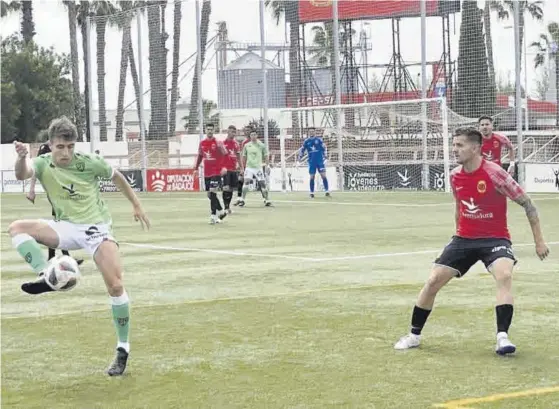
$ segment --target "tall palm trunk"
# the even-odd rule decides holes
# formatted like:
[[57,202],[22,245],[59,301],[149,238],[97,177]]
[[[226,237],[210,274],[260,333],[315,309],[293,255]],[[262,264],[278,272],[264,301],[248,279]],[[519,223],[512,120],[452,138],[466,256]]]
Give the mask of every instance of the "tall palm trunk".
[[100,141],[107,141],[107,120],[106,116],[105,81],[105,37],[107,20],[107,16],[101,16],[96,22],[97,48],[97,74],[99,119],[100,135]]
[[25,44],[32,42],[35,34],[35,27],[33,17],[33,10],[32,1],[27,0],[21,2],[21,10],[22,14],[21,23],[21,34]]
[[[148,7],[147,11],[149,31],[148,33],[149,47],[149,66],[150,86],[151,90],[150,95],[150,104],[151,112],[149,128],[149,139],[160,139],[168,134],[164,126],[168,120],[167,116],[166,97],[165,91],[161,94],[161,89],[165,90],[166,81],[165,74],[161,72],[162,68],[161,63],[162,47],[160,5],[153,5]],[[162,78],[165,79],[162,84]]]
[[[299,57],[300,53],[299,14],[298,5],[298,1],[287,1],[285,7],[285,15],[289,17],[290,34],[289,32],[290,41],[289,58],[291,107],[297,107],[300,101],[301,89],[301,73]],[[296,111],[292,111],[292,130],[293,136],[297,137],[300,136],[300,124],[299,115]]]
[[82,105],[79,81],[79,58],[77,40],[77,11],[74,1],[68,1],[66,4],[67,8],[70,38],[70,51],[72,75],[73,96],[74,110],[74,120],[78,133],[78,141],[83,141],[83,134]]
[[130,21],[127,17],[123,17],[126,19],[123,28],[121,50],[121,55],[120,72],[118,93],[117,102],[116,124],[115,141],[122,141],[123,139],[124,106],[124,98],[126,85],[126,81],[129,59],[128,53],[129,51],[129,43],[131,43],[131,32]]
[[130,42],[128,47],[130,48],[128,53],[131,73],[136,100],[136,104],[138,116],[138,121],[140,121],[142,117],[141,112],[140,98],[144,98],[143,97],[140,92],[139,77],[135,62],[134,50],[132,42]]
[[485,6],[483,13],[483,20],[485,35],[485,42],[486,48],[488,69],[489,81],[489,85],[490,95],[486,96],[489,98],[488,106],[494,107],[496,103],[496,77],[495,73],[492,37],[491,18],[491,6],[490,1],[486,1]]
[[159,75],[158,101],[158,105],[161,109],[159,117],[161,134],[166,137],[168,133],[168,116],[167,93],[167,55],[166,42],[168,38],[168,35],[166,31],[166,0],[161,3],[161,28],[160,41],[159,58],[160,66],[158,71]]
[[[85,129],[86,141],[91,142],[91,125],[89,97],[90,92],[88,78],[89,80],[89,68],[90,64],[89,57],[88,53],[87,53],[88,41],[90,41],[86,23],[83,20],[80,25],[82,40],[83,55],[84,75],[84,91]],[[83,4],[88,2],[82,2],[83,7],[88,7],[87,4]]]
[[[187,133],[194,133],[198,125],[201,131],[203,124],[199,124],[198,117],[198,98],[200,98],[200,91],[198,85],[198,77],[203,74],[198,71],[198,66],[196,66],[192,87],[190,105]],[[200,32],[200,53],[201,65],[203,65],[205,57],[207,39],[209,27],[209,23],[211,11],[211,0],[204,0],[201,11]]]
[[169,124],[169,136],[174,136],[176,128],[176,115],[178,95],[178,82],[179,70],[180,48],[180,36],[181,30],[180,30],[182,14],[181,9],[182,2],[179,0],[175,0],[174,4],[173,33],[173,44],[172,67],[172,73],[171,94],[170,101]]

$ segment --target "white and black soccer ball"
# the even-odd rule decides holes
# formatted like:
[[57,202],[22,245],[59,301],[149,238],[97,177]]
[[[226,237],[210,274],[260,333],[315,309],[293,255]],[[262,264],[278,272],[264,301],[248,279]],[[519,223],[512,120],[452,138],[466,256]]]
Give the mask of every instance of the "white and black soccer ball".
[[45,281],[54,291],[68,291],[74,288],[78,284],[81,274],[76,260],[69,256],[64,255],[52,259],[45,273]]

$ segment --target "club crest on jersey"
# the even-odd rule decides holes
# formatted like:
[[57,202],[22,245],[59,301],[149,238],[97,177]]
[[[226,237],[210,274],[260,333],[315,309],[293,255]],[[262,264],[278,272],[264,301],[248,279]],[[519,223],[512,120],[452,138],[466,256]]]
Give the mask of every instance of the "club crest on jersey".
[[85,169],[85,163],[81,162],[78,162],[76,165],[77,170],[80,170],[78,171],[83,172]]
[[483,180],[479,180],[477,184],[477,191],[482,194],[486,192],[487,188],[486,182]]
[[498,140],[495,140],[494,143],[494,147],[497,148],[501,145],[500,144]]

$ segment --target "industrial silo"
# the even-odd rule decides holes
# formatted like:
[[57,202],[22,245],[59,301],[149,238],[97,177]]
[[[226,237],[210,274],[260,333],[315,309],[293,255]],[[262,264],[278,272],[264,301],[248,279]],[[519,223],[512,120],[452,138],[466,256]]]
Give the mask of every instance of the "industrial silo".
[[[264,106],[262,79],[262,64],[260,56],[252,52],[248,52],[231,63],[218,73],[218,109],[258,109]],[[285,73],[283,69],[266,60],[267,78],[268,104],[268,108],[282,108],[286,106],[285,79]]]

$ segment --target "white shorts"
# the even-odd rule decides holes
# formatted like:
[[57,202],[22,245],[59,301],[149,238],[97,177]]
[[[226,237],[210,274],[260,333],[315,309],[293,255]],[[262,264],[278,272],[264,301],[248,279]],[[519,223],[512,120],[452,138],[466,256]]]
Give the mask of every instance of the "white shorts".
[[111,225],[107,224],[99,224],[95,225],[87,224],[76,224],[66,221],[56,221],[52,220],[43,220],[57,233],[59,240],[58,248],[66,250],[74,250],[85,249],[90,255],[94,254],[101,243],[108,240],[116,243],[111,231]]
[[264,173],[262,169],[254,168],[246,168],[244,174],[244,178],[246,181],[251,180],[254,178],[258,181],[265,181],[265,178]]

